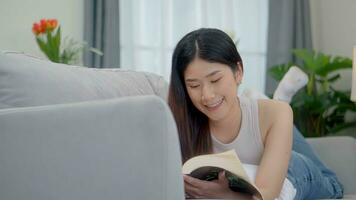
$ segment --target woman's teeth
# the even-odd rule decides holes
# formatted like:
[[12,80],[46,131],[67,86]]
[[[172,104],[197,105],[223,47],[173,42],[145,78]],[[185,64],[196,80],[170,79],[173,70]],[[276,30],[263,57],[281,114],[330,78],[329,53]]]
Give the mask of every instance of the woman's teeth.
[[219,100],[218,102],[211,104],[205,105],[209,108],[213,108],[216,107],[222,103],[223,99]]

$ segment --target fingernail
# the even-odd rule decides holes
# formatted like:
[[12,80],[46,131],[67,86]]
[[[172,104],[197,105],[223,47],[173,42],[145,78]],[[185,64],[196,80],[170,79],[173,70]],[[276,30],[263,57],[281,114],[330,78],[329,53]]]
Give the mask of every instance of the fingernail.
[[222,175],[225,176],[225,170],[223,170]]

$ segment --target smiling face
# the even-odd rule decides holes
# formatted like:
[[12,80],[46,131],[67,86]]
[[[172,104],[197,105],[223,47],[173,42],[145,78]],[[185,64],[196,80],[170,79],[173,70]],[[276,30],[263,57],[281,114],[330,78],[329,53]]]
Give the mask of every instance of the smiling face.
[[195,107],[209,118],[209,120],[216,121],[222,120],[229,116],[238,104],[237,97],[237,87],[243,77],[240,69],[235,72],[227,65],[219,63],[214,63],[208,62],[198,57],[189,64],[184,72],[184,79],[187,91],[190,98]]

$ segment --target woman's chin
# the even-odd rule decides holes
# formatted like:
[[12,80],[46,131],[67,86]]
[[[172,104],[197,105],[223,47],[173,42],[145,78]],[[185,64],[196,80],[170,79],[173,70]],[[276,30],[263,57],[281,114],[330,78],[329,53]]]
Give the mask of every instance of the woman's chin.
[[210,113],[207,115],[209,119],[209,120],[214,121],[219,121],[223,118],[223,114],[220,112],[216,112],[214,113]]

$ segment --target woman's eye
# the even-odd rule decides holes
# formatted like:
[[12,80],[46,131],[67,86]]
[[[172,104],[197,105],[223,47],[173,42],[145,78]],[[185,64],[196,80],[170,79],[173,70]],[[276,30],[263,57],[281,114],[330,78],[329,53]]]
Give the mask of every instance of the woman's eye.
[[192,88],[196,88],[200,86],[198,85],[190,85],[189,87]]
[[210,82],[214,83],[218,82],[218,81],[222,78],[219,78]]

